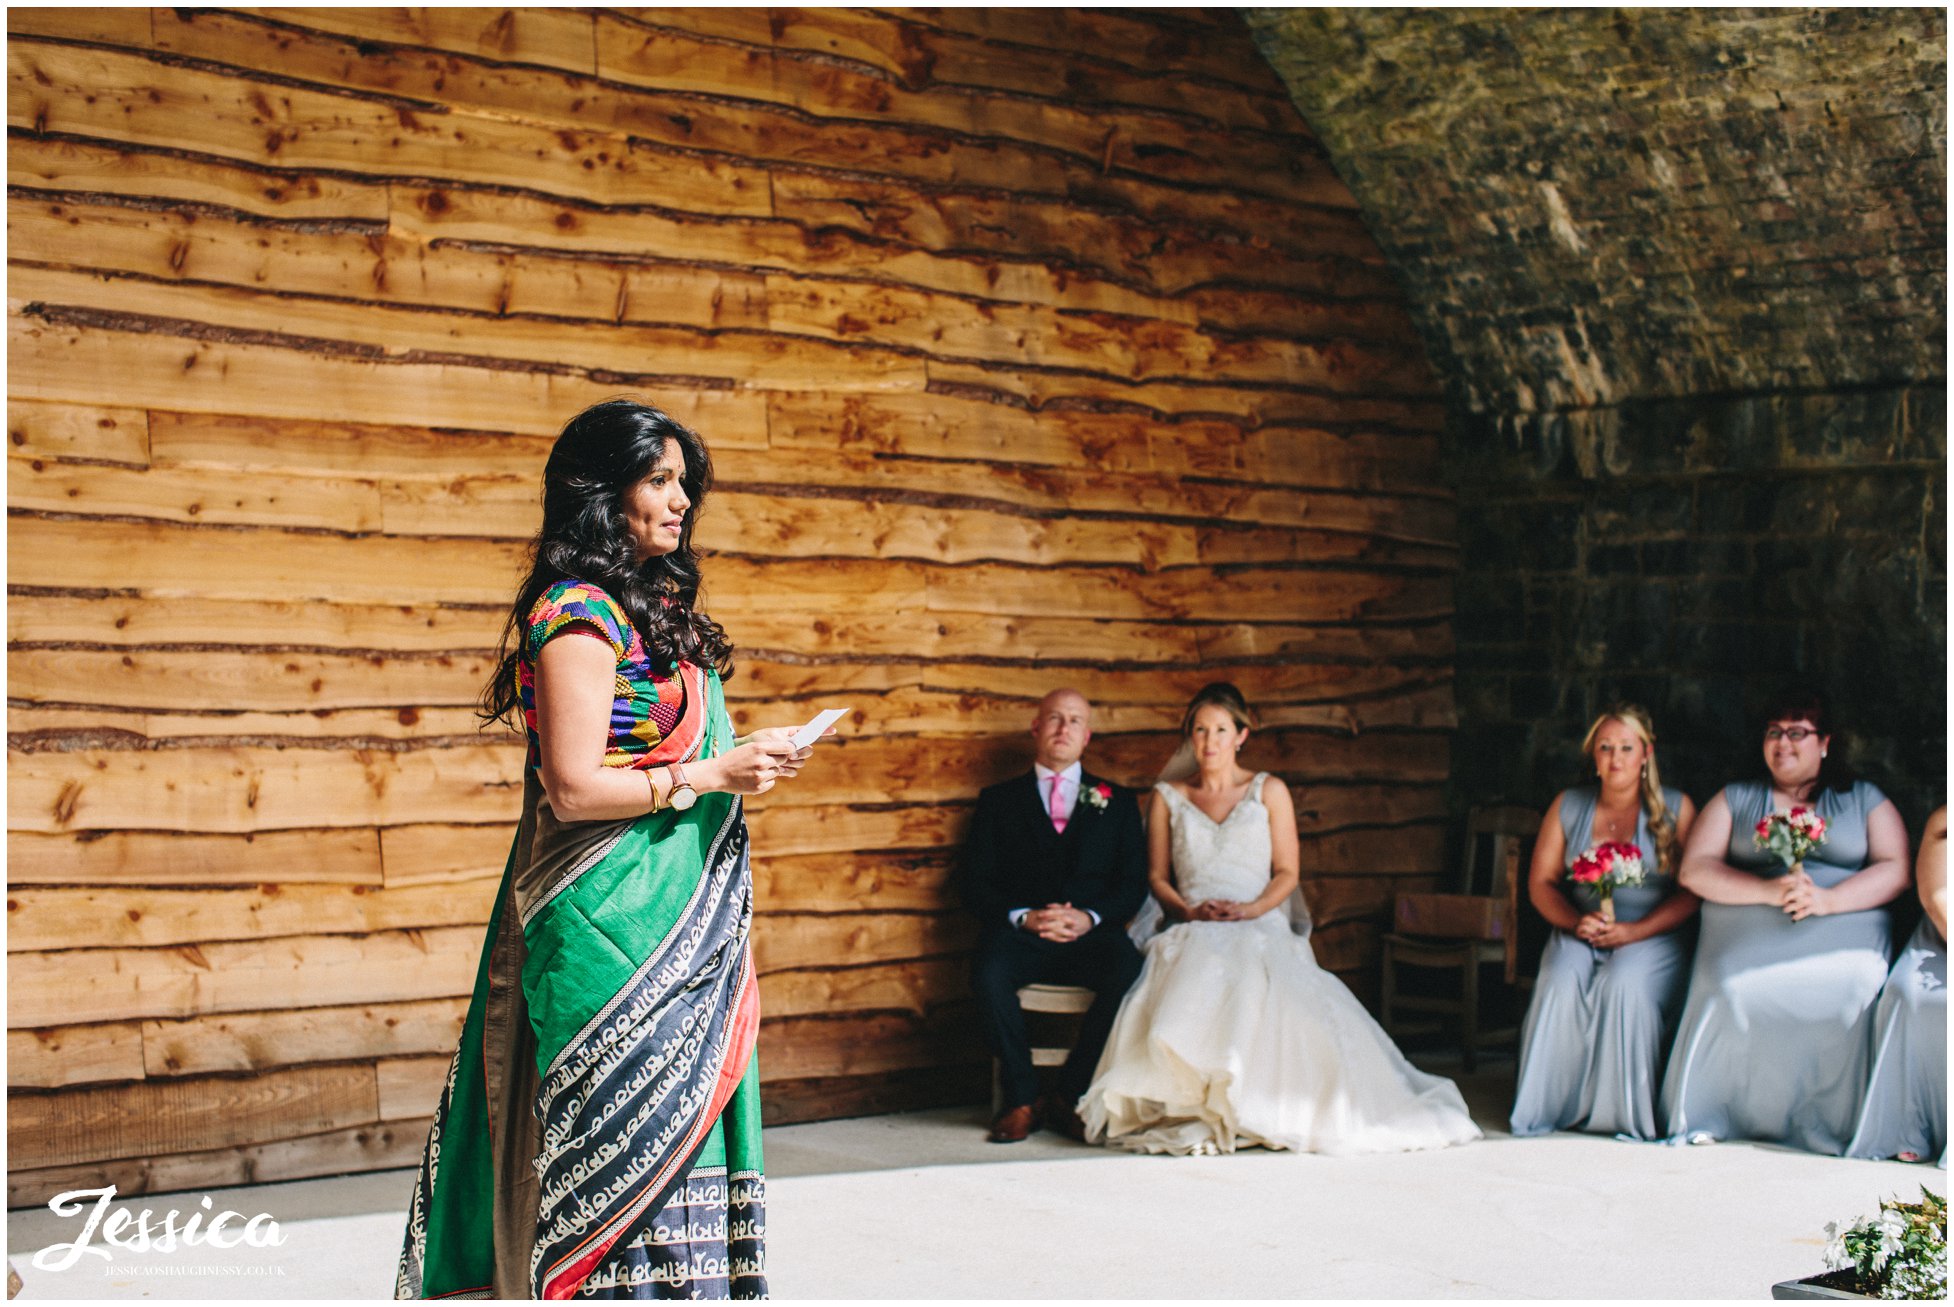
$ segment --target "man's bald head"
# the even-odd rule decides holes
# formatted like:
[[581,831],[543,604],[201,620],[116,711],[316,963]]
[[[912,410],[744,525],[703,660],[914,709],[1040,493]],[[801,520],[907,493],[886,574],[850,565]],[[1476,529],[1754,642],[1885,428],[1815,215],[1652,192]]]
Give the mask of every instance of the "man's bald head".
[[1040,702],[1031,730],[1038,763],[1053,771],[1062,771],[1081,757],[1091,736],[1091,705],[1080,692],[1069,688],[1051,690]]

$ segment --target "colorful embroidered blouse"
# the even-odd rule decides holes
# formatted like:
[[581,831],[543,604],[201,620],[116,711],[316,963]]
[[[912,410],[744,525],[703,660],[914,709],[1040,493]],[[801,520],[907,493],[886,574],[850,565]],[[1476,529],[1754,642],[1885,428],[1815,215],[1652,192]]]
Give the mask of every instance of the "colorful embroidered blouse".
[[540,596],[529,614],[518,670],[522,713],[529,744],[528,767],[540,765],[535,698],[535,662],[545,642],[567,631],[606,640],[616,655],[615,692],[603,765],[618,767],[648,767],[651,753],[679,721],[684,704],[684,679],[655,670],[640,636],[621,607],[603,588],[569,578],[552,585]]

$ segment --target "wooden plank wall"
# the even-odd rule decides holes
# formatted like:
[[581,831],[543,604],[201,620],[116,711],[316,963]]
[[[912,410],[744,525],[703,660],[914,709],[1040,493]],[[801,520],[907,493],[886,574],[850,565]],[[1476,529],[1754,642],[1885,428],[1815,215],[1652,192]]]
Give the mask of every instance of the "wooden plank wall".
[[850,704],[854,736],[754,809],[768,1111],[778,1121],[982,1094],[962,970],[971,932],[945,885],[976,789],[1025,766],[1030,709],[1046,688],[1072,683],[1098,703],[1094,766],[1144,784],[1171,751],[1179,706],[1208,679],[1234,678],[1268,719],[1252,755],[1296,786],[1321,959],[1366,993],[1387,896],[1438,868],[1449,728],[1454,512],[1437,463],[1440,404],[1396,287],[1339,180],[1232,14],[1194,11],[297,10],[16,9],[9,11],[9,1143],[15,1204],[81,1183],[159,1190],[407,1164],[416,1157],[473,975],[519,789],[520,747],[472,718],[530,532],[549,438],[579,406],[620,392],[651,396],[707,435],[723,484],[705,519],[709,606],[740,646],[735,712],[744,725]]

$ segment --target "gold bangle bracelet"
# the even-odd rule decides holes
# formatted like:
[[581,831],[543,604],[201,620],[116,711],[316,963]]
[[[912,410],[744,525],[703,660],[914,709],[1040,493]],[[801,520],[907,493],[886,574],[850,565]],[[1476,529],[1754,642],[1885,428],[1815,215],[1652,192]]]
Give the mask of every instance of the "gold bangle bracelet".
[[651,805],[648,814],[655,814],[660,808],[659,800],[651,769],[647,768],[644,772]]

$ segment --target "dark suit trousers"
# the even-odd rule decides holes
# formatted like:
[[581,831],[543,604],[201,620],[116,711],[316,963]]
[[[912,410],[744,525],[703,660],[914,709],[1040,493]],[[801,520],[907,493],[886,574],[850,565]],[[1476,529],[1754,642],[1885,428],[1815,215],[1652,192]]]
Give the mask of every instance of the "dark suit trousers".
[[1078,1041],[1059,1075],[1058,1090],[1070,1103],[1081,1096],[1089,1084],[1123,998],[1141,972],[1143,960],[1124,929],[1103,926],[1077,941],[1057,944],[1020,929],[989,932],[980,943],[973,961],[973,986],[987,1043],[999,1062],[1004,1108],[1033,1103],[1038,1093],[1024,1014],[1015,995],[1018,988],[1031,983],[1067,984],[1092,989],[1097,997],[1083,1018]]

